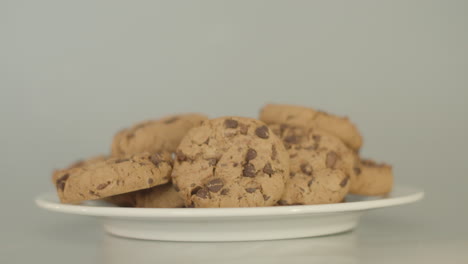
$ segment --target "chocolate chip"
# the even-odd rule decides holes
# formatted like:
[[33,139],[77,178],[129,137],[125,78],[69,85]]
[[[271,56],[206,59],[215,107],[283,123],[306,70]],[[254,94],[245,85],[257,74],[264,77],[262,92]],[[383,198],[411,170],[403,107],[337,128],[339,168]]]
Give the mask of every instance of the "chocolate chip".
[[312,151],[317,149],[318,148],[318,144],[316,143],[314,143],[314,145],[306,147],[304,147],[305,150]]
[[179,192],[180,190],[181,189],[177,186],[179,185],[173,184],[173,188],[177,191],[175,192]]
[[314,180],[314,178],[312,178],[309,182],[308,180],[308,185],[309,187],[313,184]]
[[336,152],[332,151],[331,151],[327,153],[326,162],[326,167],[329,168],[334,168],[335,165],[338,159],[338,154]]
[[341,181],[340,184],[341,187],[345,187],[347,185],[349,178],[350,177],[347,177]]
[[212,159],[207,159],[208,161],[209,166],[214,166],[218,163],[218,159],[214,158],[210,158]]
[[257,155],[257,152],[253,149],[249,148],[246,155],[245,159],[248,163],[251,160],[255,159]]
[[253,193],[258,189],[256,188],[246,188],[245,191],[249,193]]
[[180,162],[186,161],[187,160],[187,156],[181,151],[179,150],[176,152],[177,160]]
[[229,193],[229,189],[225,189],[221,190],[221,193],[219,194],[223,195],[227,195]]
[[259,137],[264,139],[268,139],[269,137],[269,130],[267,126],[264,125],[259,127],[255,130],[255,134]]
[[305,163],[304,163],[300,165],[300,168],[303,173],[309,176],[312,176],[313,170],[313,169],[309,164]]
[[208,182],[206,186],[210,192],[218,192],[224,185],[222,180],[218,178],[216,179],[214,179]]
[[163,122],[166,124],[170,124],[173,123],[179,119],[179,117],[173,117]]
[[233,167],[236,167],[240,164],[236,162],[234,164],[233,162]]
[[133,133],[128,134],[126,136],[127,140],[133,139],[132,138],[136,135]]
[[238,121],[231,119],[226,119],[224,122],[225,129],[226,128],[237,128],[238,126]]
[[62,191],[64,190],[66,181],[68,180],[69,176],[68,172],[67,174],[64,174],[64,175],[57,179],[56,183],[56,187]]
[[277,150],[275,145],[272,145],[272,151],[271,158],[272,160],[276,160],[277,156]]
[[98,185],[96,189],[99,190],[101,190],[107,187],[110,183],[110,181],[109,181],[105,183],[103,183]]
[[149,185],[153,184],[154,180],[151,178],[148,179],[148,183]]
[[242,124],[239,124],[240,128],[240,132],[242,135],[246,135],[248,131],[248,126],[244,124],[240,123]]
[[249,164],[246,164],[243,170],[243,176],[246,177],[255,177],[256,172],[255,167],[253,164],[247,163]]
[[262,171],[266,174],[270,175],[270,177],[273,173],[274,175],[274,169],[273,171],[272,167],[270,163],[267,163],[264,167]]
[[150,161],[157,167],[159,167],[159,165],[162,161],[163,163],[163,161],[160,155],[159,154],[155,154],[150,157]]
[[279,200],[278,203],[280,205],[288,205],[288,202],[285,200]]
[[319,135],[313,135],[312,137],[314,141],[318,142],[317,143],[321,140],[321,136]]
[[210,138],[207,138],[205,142],[203,143],[207,145],[208,145],[210,141]]
[[68,173],[64,175],[57,180],[56,184],[57,188],[63,191],[65,188],[65,183],[67,180],[69,175],[68,174]]
[[196,196],[201,198],[206,199],[208,196],[208,191],[206,189],[202,188],[203,189],[199,189],[196,194]]
[[360,175],[361,173],[361,168],[357,167],[356,167],[353,169],[356,175]]
[[97,193],[91,190],[90,189],[89,194],[99,197],[101,196]]
[[293,178],[296,174],[294,172],[290,172],[289,176],[291,177],[289,178]]
[[284,138],[284,142],[288,143],[289,144],[297,144],[299,141],[299,137],[298,137],[295,135],[291,135],[289,136],[288,136]]
[[202,189],[202,187],[200,186],[196,186],[198,187],[193,188],[191,192],[191,195],[195,195],[198,191]]
[[115,163],[120,163],[125,162],[131,160],[127,158],[123,159],[119,159],[115,160],[114,164]]
[[270,198],[271,197],[264,194],[263,197],[265,202],[266,201],[270,199]]

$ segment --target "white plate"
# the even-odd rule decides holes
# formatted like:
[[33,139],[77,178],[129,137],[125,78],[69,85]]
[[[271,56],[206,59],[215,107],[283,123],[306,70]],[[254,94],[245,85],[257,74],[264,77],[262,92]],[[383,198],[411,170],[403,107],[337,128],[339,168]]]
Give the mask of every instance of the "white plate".
[[267,240],[309,237],[333,234],[350,230],[357,226],[361,215],[368,210],[411,203],[422,199],[424,195],[423,191],[397,185],[388,197],[364,197],[348,195],[346,203],[319,205],[282,206],[249,208],[173,208],[169,209],[155,208],[128,208],[116,207],[102,201],[89,201],[82,205],[75,205],[61,204],[55,193],[46,193],[35,199],[38,206],[48,210],[72,214],[95,216],[102,219],[105,230],[112,234],[125,237],[154,240],[181,241],[234,241]]

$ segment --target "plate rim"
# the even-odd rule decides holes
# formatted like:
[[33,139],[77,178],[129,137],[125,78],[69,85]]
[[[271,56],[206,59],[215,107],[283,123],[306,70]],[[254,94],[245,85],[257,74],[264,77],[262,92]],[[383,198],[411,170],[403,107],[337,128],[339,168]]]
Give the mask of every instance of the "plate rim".
[[424,198],[424,190],[403,186],[395,186],[392,192],[403,193],[392,197],[383,197],[379,199],[363,201],[330,204],[310,205],[277,206],[263,207],[225,208],[125,208],[125,207],[77,205],[64,204],[52,200],[57,197],[55,192],[42,193],[35,198],[36,205],[41,208],[52,211],[71,214],[105,217],[142,218],[195,218],[206,217],[210,218],[239,217],[269,216],[294,215],[349,212],[350,211],[361,211],[388,207],[412,203],[416,202]]

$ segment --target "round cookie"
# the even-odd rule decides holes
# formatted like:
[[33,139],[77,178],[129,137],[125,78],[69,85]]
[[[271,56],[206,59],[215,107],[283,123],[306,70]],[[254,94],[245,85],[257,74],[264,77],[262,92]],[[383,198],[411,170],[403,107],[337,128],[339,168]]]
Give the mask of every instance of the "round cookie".
[[371,196],[375,196],[388,194],[392,190],[393,184],[393,175],[391,166],[383,163],[377,163],[371,160],[362,159],[360,165],[356,170],[356,178],[351,186],[350,192],[354,194]]
[[120,194],[148,188],[166,183],[170,181],[170,174],[172,170],[172,162],[171,155],[167,152],[154,154],[144,153],[127,156],[123,158],[110,158],[103,161],[98,161],[85,166],[77,167],[60,171],[60,176],[57,177],[55,183],[60,200],[64,203],[78,203],[85,200],[90,200],[99,199]]
[[270,206],[275,204],[280,199],[289,170],[289,160],[288,155],[281,142],[263,122],[255,119],[239,117],[223,117],[203,122],[201,126],[191,129],[181,142],[176,153],[176,159],[172,176],[174,185],[179,191],[184,200],[187,207],[241,207]]
[[302,127],[316,127],[325,131],[341,139],[347,146],[356,151],[361,147],[363,141],[361,135],[355,125],[346,117],[340,117],[310,108],[292,105],[268,104],[261,109],[260,116],[260,120],[261,120],[268,124],[284,124]]
[[136,207],[151,208],[177,208],[184,207],[184,201],[171,183],[158,186],[149,189],[137,191],[136,193]]
[[205,115],[197,114],[183,114],[170,116],[157,120],[147,121],[137,124],[130,128],[122,130],[115,135],[112,144],[111,152],[113,156],[120,156],[145,152],[155,153],[162,151],[174,152],[183,137],[191,128],[199,125],[203,121],[208,119]]
[[271,130],[282,139],[290,157],[290,177],[286,184],[284,192],[278,204],[282,205],[305,204],[337,203],[343,200],[349,190],[350,185],[349,181],[353,170],[353,163],[354,159],[350,150],[343,144],[341,140],[319,129],[295,127],[284,125],[270,125]]

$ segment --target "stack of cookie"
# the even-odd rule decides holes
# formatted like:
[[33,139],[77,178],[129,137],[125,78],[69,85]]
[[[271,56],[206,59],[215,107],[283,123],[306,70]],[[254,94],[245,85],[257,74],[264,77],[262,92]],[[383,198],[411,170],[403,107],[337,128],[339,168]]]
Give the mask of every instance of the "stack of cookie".
[[264,107],[261,111],[259,120],[245,117],[224,117],[212,119],[200,114],[183,114],[140,123],[117,133],[112,141],[111,155],[94,157],[54,172],[52,178],[61,202],[76,204],[86,200],[102,199],[119,206],[161,208],[194,207],[247,207],[336,203],[343,202],[348,193],[363,195],[384,195],[391,191],[393,179],[391,166],[360,159],[358,154],[362,143],[362,138],[356,127],[347,119],[304,107],[272,104]]

